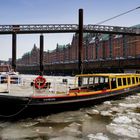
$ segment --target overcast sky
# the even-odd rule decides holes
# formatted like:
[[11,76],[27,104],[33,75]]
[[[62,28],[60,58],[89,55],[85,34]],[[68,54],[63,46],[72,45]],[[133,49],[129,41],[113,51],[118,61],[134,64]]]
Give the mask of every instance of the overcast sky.
[[[19,24],[74,24],[78,24],[78,9],[83,7],[84,11],[84,24],[95,24],[99,22],[107,19],[114,16],[140,6],[140,0],[0,0],[0,25]],[[35,43],[39,47],[39,34],[31,35],[17,35],[17,57],[19,58],[26,52],[30,51]],[[56,44],[66,44],[71,43],[72,34],[45,34],[44,44],[45,50],[52,50],[56,48]],[[140,9],[137,10],[110,21],[103,24],[107,25],[130,26],[140,24]],[[12,41],[10,35],[0,35],[0,60],[7,60],[11,57],[11,53]]]

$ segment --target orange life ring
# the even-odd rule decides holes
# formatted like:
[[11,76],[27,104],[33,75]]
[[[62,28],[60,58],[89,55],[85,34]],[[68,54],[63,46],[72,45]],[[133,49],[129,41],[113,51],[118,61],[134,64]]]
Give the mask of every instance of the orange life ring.
[[35,86],[37,89],[41,89],[44,88],[44,87],[46,83],[46,79],[41,76],[38,76],[35,80]]

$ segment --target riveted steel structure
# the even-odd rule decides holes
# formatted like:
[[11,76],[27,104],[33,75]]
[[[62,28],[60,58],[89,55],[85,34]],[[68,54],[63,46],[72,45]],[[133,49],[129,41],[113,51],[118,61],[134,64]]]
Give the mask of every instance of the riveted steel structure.
[[[23,25],[0,25],[0,34],[10,34],[14,33],[19,34],[25,34],[42,33],[68,33],[79,32],[79,25],[77,24],[27,24]],[[116,26],[98,25],[93,25],[89,24],[87,25],[83,25],[83,32],[96,33],[114,34],[118,34],[133,35],[140,35],[140,28],[132,27],[126,27]]]

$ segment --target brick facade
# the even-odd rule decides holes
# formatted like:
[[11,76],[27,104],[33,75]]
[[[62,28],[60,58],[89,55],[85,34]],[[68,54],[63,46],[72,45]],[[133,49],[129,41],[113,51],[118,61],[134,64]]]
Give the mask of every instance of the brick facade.
[[[90,61],[106,59],[122,59],[129,58],[140,57],[140,36],[128,36],[116,35],[112,35],[110,36],[106,34],[102,34],[98,35],[98,41],[95,40],[95,35],[92,36],[92,37],[88,34],[83,36],[83,52],[82,56],[83,56],[82,60],[85,61]],[[64,63],[70,63],[77,62],[78,58],[78,36],[76,35],[74,35],[72,39],[72,40],[71,44],[63,45],[56,44],[56,50],[44,52],[44,64]],[[32,50],[30,51],[32,52],[25,53],[22,57],[22,58],[17,61],[17,64],[24,65],[35,65],[39,64],[39,48],[36,47],[36,45],[34,45]]]

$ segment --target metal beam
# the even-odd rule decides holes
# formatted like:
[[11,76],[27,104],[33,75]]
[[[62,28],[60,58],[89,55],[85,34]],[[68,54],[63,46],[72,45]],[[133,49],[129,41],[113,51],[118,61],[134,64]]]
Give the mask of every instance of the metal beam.
[[[0,34],[11,34],[15,32],[17,33],[15,34],[25,34],[42,33],[68,33],[79,32],[79,25],[75,24],[23,24],[19,25],[0,25]],[[115,26],[99,25],[95,25],[89,24],[87,25],[83,25],[83,32],[96,33],[116,34],[134,35],[140,35],[140,28],[132,27],[127,27]]]

